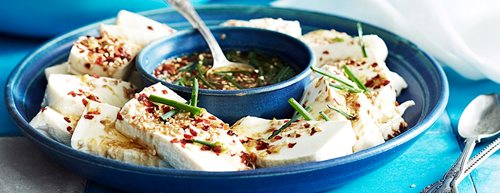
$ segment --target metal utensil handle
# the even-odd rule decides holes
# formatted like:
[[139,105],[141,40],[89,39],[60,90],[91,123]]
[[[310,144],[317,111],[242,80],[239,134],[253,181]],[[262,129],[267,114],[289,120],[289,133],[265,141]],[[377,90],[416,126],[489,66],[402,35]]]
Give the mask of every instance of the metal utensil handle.
[[473,150],[477,140],[474,138],[466,138],[466,145],[460,156],[454,164],[443,177],[443,178],[427,187],[421,193],[446,193],[457,192],[457,178],[462,174],[466,164]]
[[191,25],[197,29],[206,40],[213,57],[214,65],[226,62],[225,56],[222,50],[217,42],[215,38],[201,18],[197,13],[192,5],[189,0],[164,0],[172,6],[179,12],[189,21]]
[[461,181],[468,175],[478,166],[497,151],[500,149],[500,137],[497,138],[497,139],[492,142],[486,147],[483,149],[471,159],[468,163],[466,168],[463,173],[457,180],[459,182]]

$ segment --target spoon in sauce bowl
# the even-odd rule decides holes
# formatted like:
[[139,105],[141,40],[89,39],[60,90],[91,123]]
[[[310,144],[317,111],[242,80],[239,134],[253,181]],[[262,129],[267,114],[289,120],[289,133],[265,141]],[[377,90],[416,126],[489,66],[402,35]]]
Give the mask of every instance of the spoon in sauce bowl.
[[500,94],[490,94],[488,95],[481,95],[472,100],[465,109],[460,118],[458,126],[458,132],[461,137],[465,138],[466,144],[462,153],[454,165],[448,171],[441,180],[438,181],[425,188],[422,192],[426,193],[437,192],[435,193],[448,192],[458,192],[457,187],[461,177],[464,173],[465,167],[474,148],[475,144],[483,139],[494,137],[500,133]]
[[227,59],[222,50],[220,46],[217,42],[214,36],[210,31],[206,25],[202,20],[193,7],[189,0],[164,0],[172,6],[188,20],[192,26],[198,30],[206,41],[212,54],[213,60],[213,64],[212,68],[207,71],[207,74],[210,74],[221,71],[235,70],[246,71],[253,71],[256,69],[252,66],[247,64],[241,63],[232,62]]

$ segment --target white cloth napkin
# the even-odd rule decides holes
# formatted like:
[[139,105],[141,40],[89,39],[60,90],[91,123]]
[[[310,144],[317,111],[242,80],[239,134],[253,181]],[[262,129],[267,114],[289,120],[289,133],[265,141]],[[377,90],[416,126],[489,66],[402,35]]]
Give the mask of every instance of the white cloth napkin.
[[418,1],[404,0],[394,0],[388,1],[378,0],[279,0],[272,3],[273,6],[310,10],[339,15],[365,22],[387,29],[412,41],[442,62],[467,78],[474,80],[488,78],[500,84],[500,0],[480,0],[476,1],[466,0],[422,0]]

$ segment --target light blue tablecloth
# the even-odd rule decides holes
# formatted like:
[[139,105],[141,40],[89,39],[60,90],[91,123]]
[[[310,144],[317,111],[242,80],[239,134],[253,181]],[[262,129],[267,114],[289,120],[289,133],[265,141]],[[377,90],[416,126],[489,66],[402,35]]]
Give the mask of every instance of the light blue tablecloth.
[[[438,180],[453,163],[458,156],[463,145],[460,139],[454,135],[453,130],[456,126],[462,111],[470,100],[479,94],[496,92],[500,92],[500,85],[489,81],[472,81],[465,79],[449,69],[445,69],[450,83],[450,97],[446,113],[406,152],[400,157],[375,171],[339,188],[328,192],[418,192],[432,182]],[[43,43],[46,39],[31,39],[0,34],[0,87],[0,96],[4,96],[4,86],[9,74],[20,60]],[[461,183],[460,188],[461,192],[468,193],[478,192],[483,193],[492,193],[500,190],[500,154],[496,153]],[[5,103],[0,102],[0,138],[8,136],[20,136],[20,132],[11,119],[6,110]],[[88,181],[84,192],[112,192],[114,191]],[[4,177],[0,175],[0,186]],[[29,180],[19,183],[33,183]],[[265,1],[259,1],[259,4],[265,4]],[[485,146],[479,145],[477,149]]]

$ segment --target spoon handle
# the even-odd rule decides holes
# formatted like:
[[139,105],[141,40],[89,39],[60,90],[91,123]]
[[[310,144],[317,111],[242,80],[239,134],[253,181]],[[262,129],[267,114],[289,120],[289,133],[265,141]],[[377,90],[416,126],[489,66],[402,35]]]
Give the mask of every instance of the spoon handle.
[[472,158],[468,163],[466,168],[462,175],[459,177],[457,181],[459,182],[461,181],[468,175],[479,165],[498,150],[500,149],[500,137],[497,138],[497,139],[492,142],[479,153]]
[[192,5],[189,0],[164,0],[168,3],[184,16],[190,23],[191,25],[199,31],[206,41],[212,54],[214,62],[214,65],[226,61],[215,61],[218,60],[226,60],[223,52],[212,33],[211,33],[206,25],[202,20]]
[[460,156],[454,164],[443,177],[442,179],[430,185],[423,190],[422,193],[445,193],[458,192],[457,188],[458,182],[457,184],[457,179],[462,175],[464,168],[475,146],[477,140],[474,138],[466,138],[466,145]]

